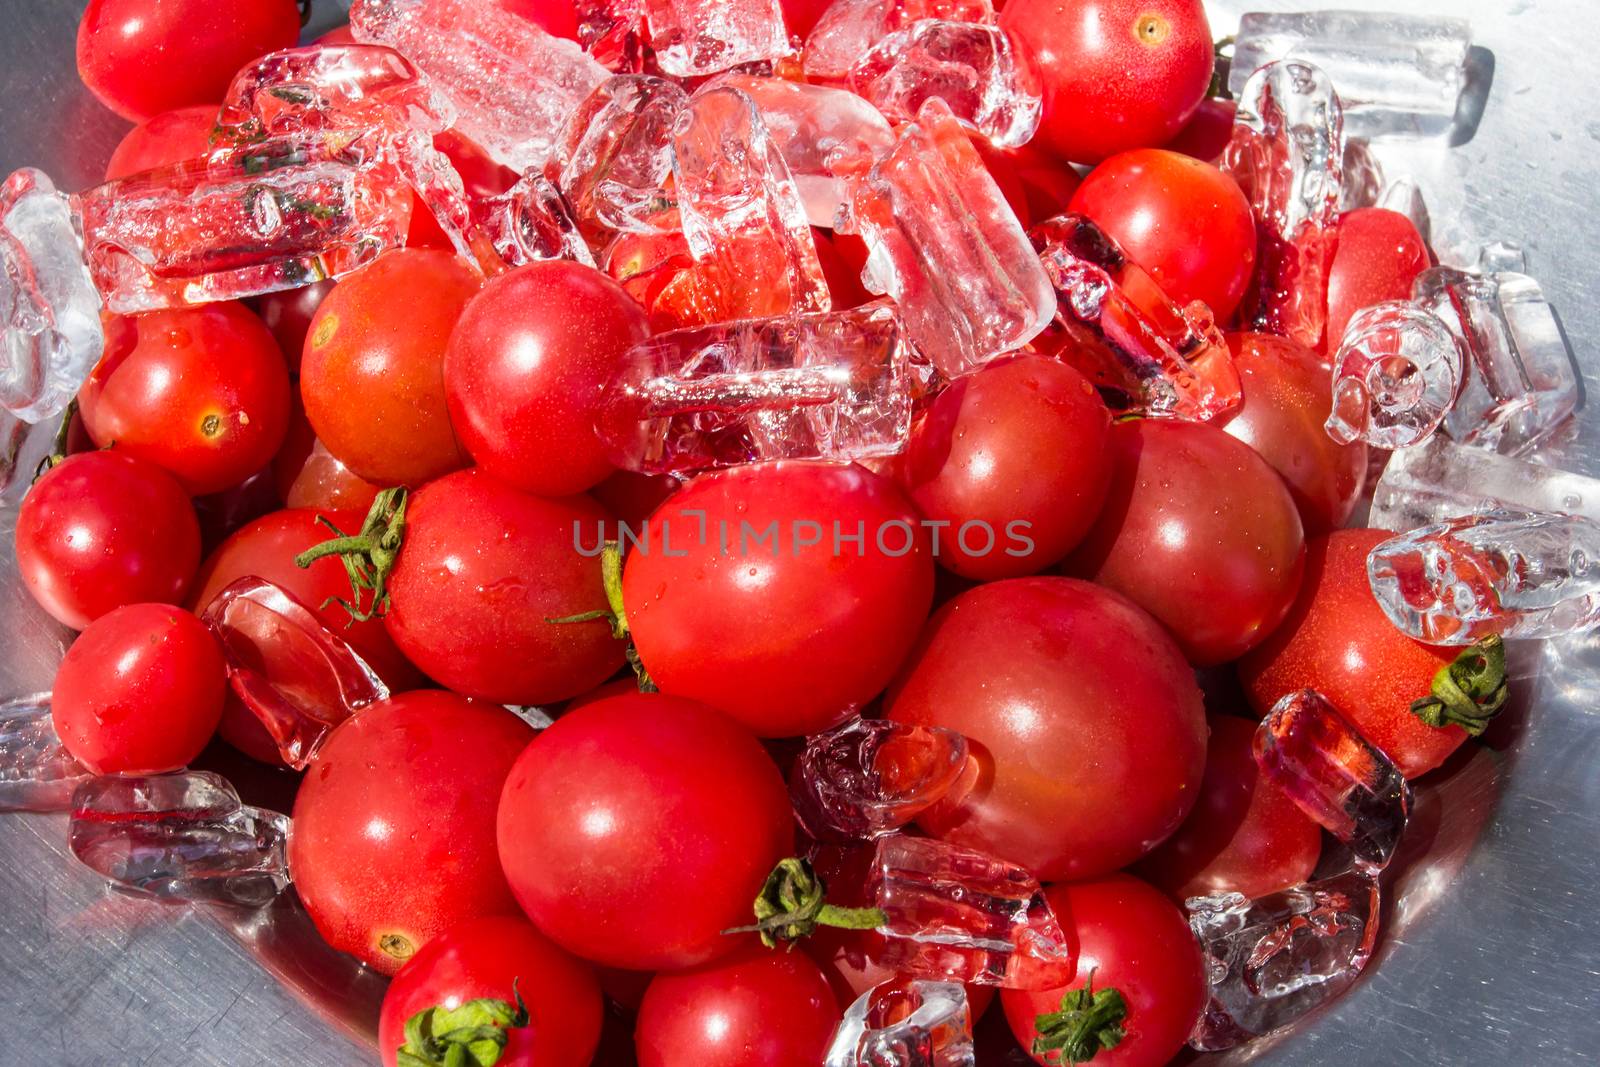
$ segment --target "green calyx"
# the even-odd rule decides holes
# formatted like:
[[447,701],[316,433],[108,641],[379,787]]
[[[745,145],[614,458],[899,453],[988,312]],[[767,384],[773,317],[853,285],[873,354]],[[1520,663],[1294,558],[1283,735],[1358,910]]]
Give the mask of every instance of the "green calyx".
[[323,515],[316,518],[337,536],[295,556],[295,563],[304,569],[323,557],[337,556],[342,562],[352,587],[352,599],[331,598],[323,604],[337,602],[350,614],[352,621],[365,621],[382,615],[388,607],[387,583],[403,542],[406,523],[407,489],[397,486],[378,493],[358,533],[348,536]]
[[1115,1049],[1125,1036],[1124,1023],[1129,1011],[1121,992],[1114,987],[1094,991],[1091,971],[1086,987],[1063,994],[1059,1011],[1037,1015],[1035,1022],[1036,1036],[1032,1046],[1033,1055],[1055,1063],[1080,1064],[1090,1061],[1101,1051]]
[[876,929],[888,920],[880,908],[843,908],[826,903],[826,886],[807,860],[795,856],[781,860],[768,877],[753,905],[756,924],[724,930],[725,934],[757,932],[767,948],[775,948],[780,941],[790,943],[812,934],[818,925],[857,930]]
[[1212,79],[1207,91],[1207,98],[1226,100],[1234,99],[1228,88],[1234,46],[1237,40],[1232,36],[1227,36],[1216,41],[1214,45],[1214,65]]
[[623,562],[619,541],[606,541],[601,554],[602,581],[609,608],[588,611],[572,615],[545,619],[549,624],[568,624],[603,620],[609,623],[613,638],[627,642],[626,659],[636,678],[640,692],[657,692],[658,688],[650,677],[632,641],[624,605],[622,584]]
[[397,1054],[397,1067],[494,1067],[508,1044],[507,1029],[526,1027],[529,1022],[529,1014],[514,981],[513,990],[515,1006],[503,1000],[488,998],[471,1000],[451,1011],[437,1005],[417,1013],[407,1020],[404,1031],[406,1041]]
[[66,459],[71,428],[78,411],[78,401],[75,396],[63,411],[57,431],[53,438],[50,453],[41,460],[35,471],[33,480],[37,482],[45,474]]
[[1504,644],[1499,635],[1493,635],[1466,649],[1451,663],[1440,669],[1433,678],[1430,695],[1413,702],[1410,710],[1429,726],[1439,728],[1451,725],[1460,726],[1473,736],[1481,735],[1509,697]]

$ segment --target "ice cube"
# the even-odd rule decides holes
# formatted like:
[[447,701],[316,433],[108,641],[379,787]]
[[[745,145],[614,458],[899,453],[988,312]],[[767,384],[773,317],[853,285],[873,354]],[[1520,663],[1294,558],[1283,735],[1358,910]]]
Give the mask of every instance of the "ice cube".
[[567,120],[544,172],[569,199],[581,231],[598,238],[612,231],[669,232],[680,228],[674,194],[667,190],[672,169],[672,139],[678,116],[688,104],[688,95],[673,81],[645,75],[617,75],[598,87]]
[[69,846],[78,860],[125,891],[157,898],[259,907],[268,903],[289,884],[285,850],[290,823],[288,816],[244,805],[228,781],[211,772],[186,771],[156,776],[94,778],[80,785],[72,796]]
[[689,77],[714,73],[745,64],[777,60],[790,52],[780,0],[644,0],[644,9],[652,46],[661,70],[670,75]]
[[1063,215],[1035,226],[1028,234],[1059,297],[1053,328],[1034,341],[1034,346],[1078,368],[1100,388],[1113,410],[1153,417],[1173,417],[1203,422],[1236,409],[1242,400],[1241,384],[1224,337],[1203,302],[1180,309],[1145,270],[1132,261],[1110,236],[1084,215]]
[[1351,317],[1333,361],[1333,405],[1326,424],[1327,433],[1340,444],[1360,440],[1380,448],[1406,448],[1430,437],[1444,421],[1456,400],[1465,368],[1465,353],[1455,334],[1436,315],[1409,302],[1385,302],[1363,309]]
[[1312,64],[1278,60],[1256,70],[1241,89],[1232,139],[1225,153],[1226,166],[1250,200],[1256,217],[1258,240],[1256,279],[1245,295],[1243,320],[1254,328],[1285,336],[1311,348],[1319,346],[1326,318],[1328,273],[1337,244],[1337,218],[1342,189],[1343,129],[1340,99],[1327,75]]
[[1450,131],[1466,79],[1465,65],[1472,38],[1468,20],[1434,15],[1406,15],[1387,12],[1338,10],[1288,13],[1250,13],[1243,15],[1236,38],[1228,88],[1237,95],[1243,92],[1250,76],[1260,67],[1273,61],[1294,59],[1317,65],[1327,73],[1344,101],[1347,130],[1353,138],[1436,136]]
[[65,811],[70,805],[73,789],[93,775],[67,753],[55,731],[51,716],[50,693],[41,693],[0,702],[0,811]]
[[1375,527],[1402,532],[1468,515],[1486,507],[1576,515],[1600,523],[1600,481],[1549,465],[1528,462],[1453,442],[1439,434],[1421,446],[1394,452],[1376,485],[1369,523]]
[[1425,243],[1431,240],[1432,227],[1430,214],[1424,194],[1418,182],[1409,175],[1401,175],[1385,184],[1379,195],[1376,206],[1402,214],[1412,222]]
[[[593,267],[595,262],[573,216],[573,209],[561,192],[541,172],[531,171],[505,192],[474,202],[472,210],[474,239],[491,247],[494,258],[504,265],[514,267],[536,261],[566,259]],[[484,252],[478,252],[480,262],[488,258]]]
[[1325,880],[1308,883],[1252,900],[1236,893],[1190,898],[1185,906],[1204,955],[1210,1000],[1188,1043],[1199,1051],[1223,1050],[1291,1023],[1351,987],[1370,958],[1378,934],[1380,895],[1375,877],[1357,869]]
[[1527,269],[1527,258],[1525,250],[1517,243],[1503,240],[1488,243],[1480,246],[1475,273],[1485,275],[1493,274],[1498,272],[1525,273]]
[[931,97],[923,104],[915,122],[901,128],[894,148],[865,175],[851,179],[850,209],[840,221],[847,232],[860,232],[870,251],[863,280],[873,292],[888,293],[897,302],[911,339],[941,373],[952,378],[1029,342],[1048,325],[1056,311],[1056,293],[1022,227],[970,141],[966,131],[941,99]]
[[804,71],[809,81],[845,86],[865,54],[887,36],[909,28],[918,21],[931,19],[990,26],[997,20],[992,0],[834,0],[823,13],[805,42],[802,62]]
[[809,738],[790,775],[790,791],[796,817],[814,839],[871,839],[898,830],[945,795],[967,766],[968,742],[960,733],[937,727],[912,726],[887,720],[858,718],[827,732]]
[[957,982],[914,980],[904,983],[893,981],[863,992],[851,1005],[833,1034],[822,1067],[973,1067],[975,1059],[970,1016],[965,988]]
[[643,69],[645,52],[645,23],[644,0],[576,0],[574,7],[577,18],[577,39],[584,50],[609,70],[621,73],[638,73]]
[[1263,720],[1255,737],[1255,758],[1266,778],[1279,787],[1303,811],[1349,847],[1357,866],[1374,872],[1388,865],[1409,817],[1411,791],[1402,774],[1386,755],[1366,741],[1324,696],[1308,688],[1283,696]]
[[1393,623],[1408,636],[1433,644],[1466,645],[1495,634],[1508,638],[1547,638],[1585,631],[1600,622],[1600,524],[1580,516],[1496,509],[1478,512],[1407,532],[1376,547],[1368,557],[1368,573],[1375,598]]
[[912,410],[907,347],[895,309],[881,302],[850,310],[731,322],[658,334],[631,349],[607,389],[597,427],[614,461],[622,468],[650,473],[687,472],[762,460],[814,458],[851,461],[901,452],[909,435]]

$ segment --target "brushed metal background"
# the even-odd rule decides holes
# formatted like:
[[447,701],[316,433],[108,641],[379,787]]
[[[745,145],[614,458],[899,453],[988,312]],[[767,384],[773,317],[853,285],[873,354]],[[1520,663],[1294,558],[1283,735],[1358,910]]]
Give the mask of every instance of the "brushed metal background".
[[[1201,1062],[1343,1067],[1349,1064],[1589,1064],[1600,1060],[1600,906],[1600,640],[1600,635],[1516,650],[1514,665],[1522,695],[1506,720],[1423,787],[1405,857],[1397,863],[1382,948],[1371,972],[1348,996],[1272,1041]],[[107,1067],[151,1063],[342,1066],[374,1062],[365,1042],[382,984],[319,944],[290,895],[264,915],[240,915],[167,907],[112,894],[66,856],[62,817],[0,817],[0,997],[13,1023],[0,1047],[4,1067]],[[1485,237],[1519,240],[1575,345],[1587,389],[1596,386],[1600,231],[1600,93],[1592,51],[1595,0],[1459,0],[1389,5],[1472,17],[1477,43],[1492,51],[1495,77],[1478,134],[1441,165],[1459,176],[1463,200],[1456,222]],[[42,165],[67,189],[93,185],[126,125],[94,102],[78,85],[71,54],[81,0],[0,0],[0,167]],[[17,586],[10,544],[16,485],[0,504],[0,697],[47,688],[66,635],[38,613]],[[1573,469],[1600,476],[1600,417],[1589,415],[1551,457]],[[1243,10],[1295,10],[1312,3],[1212,0],[1213,29],[1222,36]],[[282,783],[261,775],[240,785],[259,797],[282,792]],[[339,18],[334,4],[320,0],[317,29]]]

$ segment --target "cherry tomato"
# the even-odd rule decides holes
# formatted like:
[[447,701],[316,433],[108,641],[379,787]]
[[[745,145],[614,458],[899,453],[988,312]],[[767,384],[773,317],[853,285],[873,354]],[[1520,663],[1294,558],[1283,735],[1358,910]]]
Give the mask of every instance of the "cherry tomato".
[[1104,499],[1111,475],[1110,415],[1092,384],[1077,370],[1054,360],[1028,355],[990,364],[941,391],[912,433],[903,470],[912,499],[926,519],[945,523],[937,560],[945,567],[964,576],[985,580],[1035,573],[1063,558],[1091,528]]
[[1371,549],[1394,535],[1385,530],[1353,529],[1336,531],[1308,543],[1306,578],[1290,613],[1275,633],[1239,664],[1239,675],[1254,710],[1264,716],[1283,695],[1307,687],[1322,693],[1369,741],[1390,756],[1409,779],[1437,767],[1466,739],[1466,732],[1454,725],[1438,728],[1428,726],[1409,710],[1412,701],[1428,695],[1435,672],[1455,659],[1456,650],[1425,645],[1407,638],[1390,623],[1371,592],[1365,564]]
[[255,298],[249,304],[272,333],[292,373],[298,376],[307,334],[316,312],[337,283],[331,278],[307,286],[270,293]]
[[798,36],[803,42],[830,4],[830,0],[780,0],[786,29],[791,36]]
[[1144,419],[1121,423],[1113,428],[1114,472],[1107,502],[1091,532],[1065,564],[1066,572],[1101,583],[1128,596],[1168,628],[1193,664],[1206,667],[1235,659],[1267,636],[1286,615],[1300,585],[1304,551],[1303,527],[1291,496],[1278,475],[1255,451],[1217,428],[1204,424]]
[[1415,277],[1432,265],[1426,242],[1408,217],[1392,210],[1373,207],[1353,210],[1341,215],[1338,226],[1338,246],[1328,274],[1328,316],[1325,347],[1330,354],[1338,349],[1350,318],[1358,311],[1381,302],[1410,299]]
[[1137,864],[1137,873],[1175,899],[1233,892],[1252,898],[1276,892],[1309,879],[1321,850],[1321,829],[1275,784],[1263,778],[1252,754],[1256,722],[1227,714],[1212,716],[1205,774],[1194,810],[1176,833]]
[[516,905],[498,863],[493,827],[497,799],[505,777],[534,732],[510,711],[440,691],[418,690],[370,705],[334,729],[312,760],[295,799],[288,859],[294,886],[324,941],[391,976],[424,944],[462,922],[493,915],[515,915]]
[[990,145],[984,159],[1001,158],[1006,160],[1021,187],[1027,214],[1018,216],[1036,223],[1063,213],[1072,196],[1083,180],[1074,168],[1035,145],[1031,144],[1006,150]]
[[793,826],[787,790],[776,766],[755,738],[731,720],[694,701],[658,694],[633,693],[594,702],[567,713],[529,745],[507,780],[497,816],[501,861],[519,902],[536,925],[571,952],[609,966],[637,969],[679,969],[706,963],[754,941],[721,932],[753,921],[751,904],[774,865],[792,848]]
[[816,1067],[822,1060],[841,1011],[818,965],[803,953],[772,950],[758,945],[735,956],[684,971],[660,974],[650,983],[641,1006],[636,1029],[636,1046],[640,1067]]
[[1208,98],[1203,100],[1189,121],[1175,137],[1163,147],[1211,164],[1219,163],[1232,136],[1237,108],[1236,101]]
[[620,469],[595,486],[590,494],[621,521],[635,528],[640,527],[652,512],[681,487],[682,482],[672,475],[648,475]]
[[172,477],[156,465],[119,452],[101,451],[72,455],[45,474],[26,494],[16,517],[17,572],[34,600],[55,620],[78,631],[115,608],[142,602],[179,603],[189,587],[200,559],[200,532],[191,501]]
[[603,256],[602,268],[646,309],[651,329],[657,332],[704,324],[712,320],[696,289],[692,260],[686,240],[681,233],[622,233],[615,238]]
[[[1094,990],[1116,988],[1122,993],[1127,1009],[1122,1040],[1112,1050],[1099,1049],[1091,1061],[1098,1067],[1161,1067],[1171,1061],[1183,1048],[1207,1001],[1206,982],[1201,951],[1179,907],[1149,886],[1124,874],[1099,880],[1047,887],[1044,894],[1079,949],[1078,979],[1069,987],[1036,991],[1005,989],[1000,994],[1005,1016],[1022,1048],[1030,1050],[1038,1034],[1035,1022],[1040,1014],[1060,1011],[1063,994],[1092,983]],[[1034,1055],[1035,1062],[1056,1067],[1062,1061]]]
[[742,466],[701,475],[663,504],[646,524],[643,543],[630,553],[623,578],[626,614],[638,654],[661,691],[698,699],[732,715],[764,737],[793,736],[821,731],[841,721],[884,688],[917,635],[931,603],[933,564],[914,509],[895,484],[862,468],[800,461]]
[[328,510],[348,510],[364,514],[380,491],[379,487],[356,476],[317,439],[297,396],[292,398],[292,409],[285,441],[271,464],[274,486],[282,503],[292,508],[318,508]]
[[449,252],[408,248],[386,256],[343,280],[317,309],[301,363],[301,393],[308,419],[326,448],[359,477],[376,484],[417,486],[469,462],[451,430],[441,367],[448,337],[468,300],[478,291],[479,280],[471,269]]
[[1211,32],[1200,0],[1009,0],[1000,14],[1000,24],[1039,68],[1044,87],[1043,118],[1035,141],[1057,155],[1078,163],[1094,163],[1124,150],[1161,145],[1181,130],[1205,95],[1212,76],[1214,53]]
[[237,70],[263,54],[295,45],[301,28],[296,0],[90,0],[77,29],[77,66],[84,83],[108,108],[133,121],[141,121],[168,110],[220,100]]
[[496,6],[520,15],[532,21],[552,35],[576,40],[577,34],[577,16],[573,0],[494,0]]
[[226,684],[225,665],[219,645],[205,624],[184,609],[162,604],[133,604],[115,609],[90,624],[66,652],[54,682],[51,704],[54,727],[68,753],[95,774],[158,774],[181,769],[198,756],[218,726]]
[[1228,320],[1236,309],[1251,278],[1255,262],[1256,232],[1250,205],[1234,179],[1213,165],[1163,149],[1144,149],[1113,156],[1090,173],[1074,195],[1068,209],[1094,219],[1180,306],[1203,300],[1220,323]]
[[269,331],[242,304],[222,302],[131,316],[107,317],[106,351],[78,395],[84,423],[96,444],[155,462],[174,474],[191,495],[217,493],[241,482],[267,465],[282,443],[288,422],[290,386],[284,361]]
[[1331,366],[1315,352],[1290,340],[1266,334],[1246,333],[1227,335],[1243,390],[1243,404],[1222,426],[1230,434],[1254,448],[1280,475],[1297,505],[1306,534],[1315,535],[1345,524],[1359,501],[1366,477],[1369,450],[1363,441],[1340,446],[1323,428],[1331,408]]
[[1177,646],[1153,619],[1113,591],[1071,579],[1039,576],[984,584],[956,597],[937,611],[885,701],[886,716],[899,722],[949,727],[969,737],[975,751],[966,771],[948,795],[918,819],[931,834],[1025,865],[1044,881],[1086,877],[1118,869],[1144,854],[1178,828],[1194,803],[1205,763],[1206,727],[1199,689]]
[[494,278],[467,305],[450,339],[442,367],[452,426],[480,469],[509,485],[545,496],[567,495],[589,489],[614,470],[594,427],[603,388],[620,367],[627,351],[649,335],[645,312],[618,284],[591,267],[565,260],[534,262]]
[[210,136],[216,124],[220,105],[207,103],[163,112],[136,126],[125,135],[114,151],[108,163],[105,178],[108,182],[138,173],[200,157],[210,150]]
[[507,1044],[496,1063],[498,1067],[588,1067],[599,1040],[603,1009],[598,982],[591,968],[567,954],[521,917],[496,916],[463,921],[427,942],[398,972],[384,997],[378,1028],[378,1043],[385,1067],[396,1067],[397,1051],[406,1043],[404,1024],[417,1013],[437,1006],[451,1011],[476,998],[499,999],[515,1006],[518,994],[530,1013],[528,1025],[507,1029]]
[[846,310],[866,303],[873,298],[860,281],[860,264],[853,263],[840,252],[831,231],[813,227],[812,231],[819,262],[828,286],[834,310]]
[[579,540],[589,545],[609,516],[587,496],[548,500],[519,492],[476,469],[444,476],[411,496],[405,539],[388,586],[392,601],[384,622],[399,649],[429,676],[463,694],[505,703],[540,704],[564,699],[596,686],[622,666],[624,649],[604,621],[561,623],[547,621],[606,608],[599,561],[576,551]]

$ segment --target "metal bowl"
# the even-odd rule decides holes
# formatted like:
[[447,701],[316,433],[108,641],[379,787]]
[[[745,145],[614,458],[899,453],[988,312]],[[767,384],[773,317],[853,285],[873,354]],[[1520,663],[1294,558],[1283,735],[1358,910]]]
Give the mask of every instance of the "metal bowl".
[[[1516,649],[1513,665],[1521,697],[1490,733],[1421,783],[1413,826],[1392,878],[1381,947],[1367,975],[1345,998],[1268,1039],[1200,1063],[1317,1065],[1432,1063],[1589,1064],[1600,1056],[1600,910],[1593,902],[1600,861],[1600,634]],[[382,980],[323,946],[290,893],[261,914],[174,908],[111,893],[67,854],[62,816],[7,816],[0,825],[0,998],[26,1026],[13,1033],[0,1060],[9,1065],[248,1064],[368,1065]],[[1591,0],[1435,0],[1448,14],[1469,16],[1494,74],[1485,113],[1473,139],[1453,149],[1444,168],[1460,177],[1466,226],[1484,237],[1519,241],[1574,344],[1587,388],[1600,363],[1590,339],[1600,330],[1600,217],[1592,191],[1600,186],[1600,96],[1585,27],[1595,13]],[[92,186],[125,126],[80,88],[72,61],[75,26],[84,4],[61,0],[6,0],[0,47],[0,166],[41,165],[66,189]],[[21,485],[13,485],[0,504],[0,698],[47,688],[68,635],[35,609],[17,581],[10,541]],[[1590,417],[1541,458],[1584,473],[1600,475],[1600,420]],[[284,804],[291,784],[241,760],[225,768],[247,794]],[[1290,10],[1314,5],[1278,0],[1211,0],[1213,28],[1226,34],[1244,9]],[[318,0],[320,29],[343,16],[325,0]],[[37,457],[46,436],[36,432],[23,449]]]

